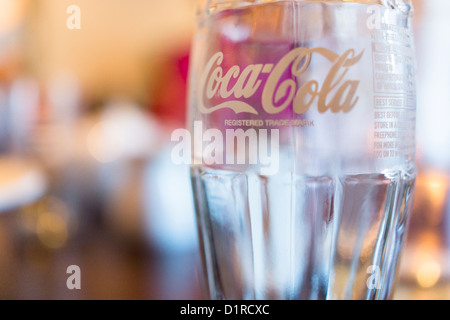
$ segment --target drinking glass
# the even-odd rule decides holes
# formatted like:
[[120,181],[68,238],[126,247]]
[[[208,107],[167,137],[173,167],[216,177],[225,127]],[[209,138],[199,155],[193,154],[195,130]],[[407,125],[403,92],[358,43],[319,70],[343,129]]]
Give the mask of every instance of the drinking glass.
[[410,209],[416,175],[415,162],[415,122],[416,114],[414,46],[411,23],[412,7],[409,1],[391,0],[298,0],[276,1],[272,0],[222,1],[200,1],[191,58],[188,101],[190,134],[184,141],[190,161],[199,237],[209,298],[215,299],[391,299]]

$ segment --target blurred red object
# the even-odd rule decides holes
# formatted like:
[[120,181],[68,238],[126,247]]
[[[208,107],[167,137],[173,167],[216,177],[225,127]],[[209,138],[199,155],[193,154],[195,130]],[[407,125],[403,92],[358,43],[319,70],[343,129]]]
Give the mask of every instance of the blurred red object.
[[159,78],[159,81],[156,86],[155,95],[150,108],[156,116],[169,125],[179,127],[184,127],[186,122],[186,105],[187,83],[189,60],[189,50],[182,50],[181,52],[173,55],[162,65],[161,74]]

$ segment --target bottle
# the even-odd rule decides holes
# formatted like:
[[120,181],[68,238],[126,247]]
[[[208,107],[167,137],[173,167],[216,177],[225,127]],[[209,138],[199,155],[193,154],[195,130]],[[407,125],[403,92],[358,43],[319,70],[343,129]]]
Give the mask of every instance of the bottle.
[[271,0],[221,1],[209,0],[200,3],[190,67],[188,104],[191,145],[191,176],[194,194],[199,238],[209,298],[217,299],[391,299],[413,193],[416,174],[415,163],[415,123],[416,113],[414,48],[411,23],[412,7],[409,1],[390,0],[278,1]]

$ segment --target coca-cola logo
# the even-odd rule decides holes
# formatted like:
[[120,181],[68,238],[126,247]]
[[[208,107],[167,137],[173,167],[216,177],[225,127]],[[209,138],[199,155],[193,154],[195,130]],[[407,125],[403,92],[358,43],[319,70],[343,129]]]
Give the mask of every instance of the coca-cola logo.
[[[251,64],[243,68],[235,65],[226,70],[222,66],[224,54],[220,52],[215,53],[207,63],[201,77],[198,101],[198,108],[201,113],[208,114],[221,109],[232,109],[236,114],[243,113],[260,114],[257,110],[245,100],[254,96],[259,89],[263,88],[261,96],[261,107],[267,114],[278,114],[291,105],[295,113],[300,114],[305,113],[315,101],[317,101],[318,111],[323,114],[329,110],[334,113],[351,111],[358,101],[357,91],[360,81],[346,78],[349,68],[358,63],[364,54],[364,49],[357,56],[352,48],[340,55],[323,47],[313,48],[299,47],[289,52],[276,64]],[[318,54],[330,62],[331,66],[322,84],[314,79],[302,82],[294,80],[305,74],[311,62],[313,54]],[[227,101],[216,103],[204,103],[213,99],[217,102],[217,98]],[[293,76],[286,79],[283,75],[289,70]],[[265,77],[265,84],[261,79]],[[297,83],[303,83],[300,87]]]

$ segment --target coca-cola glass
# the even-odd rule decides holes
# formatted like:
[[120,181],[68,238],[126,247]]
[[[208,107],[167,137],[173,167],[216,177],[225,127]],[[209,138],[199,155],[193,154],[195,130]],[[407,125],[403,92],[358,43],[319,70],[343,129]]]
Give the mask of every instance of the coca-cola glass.
[[236,1],[200,1],[197,28],[193,42],[189,82],[189,134],[179,135],[180,143],[174,153],[190,161],[200,244],[209,297],[214,299],[391,299],[410,208],[416,174],[415,163],[415,62],[411,20],[413,11],[409,1],[391,0],[256,0]]

